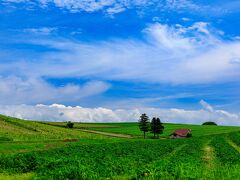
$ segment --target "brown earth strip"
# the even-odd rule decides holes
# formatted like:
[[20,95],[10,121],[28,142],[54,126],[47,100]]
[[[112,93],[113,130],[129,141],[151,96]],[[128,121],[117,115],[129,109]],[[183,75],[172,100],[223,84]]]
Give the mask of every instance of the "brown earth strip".
[[83,132],[87,132],[92,133],[103,135],[114,137],[125,138],[133,138],[133,136],[125,134],[121,134],[106,132],[97,131],[93,130],[81,129],[76,129]]

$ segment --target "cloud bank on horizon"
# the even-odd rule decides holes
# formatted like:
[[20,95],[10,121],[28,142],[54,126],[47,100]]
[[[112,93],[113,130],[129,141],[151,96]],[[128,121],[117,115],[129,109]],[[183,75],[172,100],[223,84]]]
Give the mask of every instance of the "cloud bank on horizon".
[[[1,113],[25,118],[42,120],[51,119],[55,120],[60,119],[96,121],[126,121],[135,120],[141,112],[158,113],[167,121],[176,122],[199,123],[203,121],[216,119],[220,124],[231,125],[239,125],[240,85],[240,30],[234,27],[240,25],[240,3],[223,0],[209,1],[175,0],[158,0],[154,1],[138,0],[102,0],[98,1],[92,0],[57,0],[5,0],[0,2],[0,17],[2,22],[0,28],[0,104],[2,108]],[[212,106],[206,103],[201,99],[208,101]],[[203,110],[200,106],[206,106]],[[55,104],[65,104],[60,106]],[[200,116],[201,112],[205,116]]]
[[0,106],[0,113],[6,115],[24,119],[46,121],[51,121],[64,122],[68,121],[77,122],[137,122],[142,112],[143,113],[147,113],[150,117],[160,117],[164,123],[171,123],[194,124],[201,124],[207,121],[214,121],[219,125],[236,126],[240,126],[240,114],[230,113],[226,111],[222,110],[216,110],[210,105],[201,99],[200,103],[202,108],[198,110],[188,110],[172,108],[171,109],[149,108],[122,109],[118,109],[112,110],[113,109],[98,107],[100,108],[85,108],[78,106],[74,107],[70,106],[66,106],[59,104],[45,105],[39,104],[35,106],[23,105]]

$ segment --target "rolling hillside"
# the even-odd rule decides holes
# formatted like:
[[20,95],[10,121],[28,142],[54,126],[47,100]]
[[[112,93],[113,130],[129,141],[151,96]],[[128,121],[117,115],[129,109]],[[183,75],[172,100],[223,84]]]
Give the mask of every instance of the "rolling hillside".
[[[66,128],[66,123],[26,121],[14,118],[4,116],[0,116],[0,179],[109,179],[167,179],[210,179],[236,179],[240,177],[240,127],[208,126],[173,124],[165,124],[165,131],[161,139],[151,139],[152,135],[148,133],[148,138],[144,140],[141,133],[138,129],[137,123],[75,123],[73,129]],[[189,128],[193,130],[193,137],[185,139],[177,139],[173,140],[167,138],[172,131],[179,128]]]

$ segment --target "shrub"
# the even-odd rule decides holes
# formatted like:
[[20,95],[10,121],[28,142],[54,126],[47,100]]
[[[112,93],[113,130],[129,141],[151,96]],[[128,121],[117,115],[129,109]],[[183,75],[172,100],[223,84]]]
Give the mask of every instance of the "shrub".
[[73,128],[74,125],[75,124],[70,121],[68,121],[66,126],[68,127],[66,128]]
[[208,121],[209,122],[205,122],[201,125],[218,125],[214,122]]
[[0,141],[13,141],[13,139],[6,137],[0,137]]

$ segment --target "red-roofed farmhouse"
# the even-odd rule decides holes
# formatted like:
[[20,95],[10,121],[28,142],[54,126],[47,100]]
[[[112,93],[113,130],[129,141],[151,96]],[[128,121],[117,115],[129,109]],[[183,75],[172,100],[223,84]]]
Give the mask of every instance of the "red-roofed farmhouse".
[[179,138],[186,138],[191,136],[191,131],[192,133],[191,129],[178,129],[174,131],[170,136],[170,138],[174,138],[172,139]]

